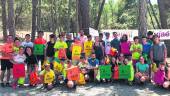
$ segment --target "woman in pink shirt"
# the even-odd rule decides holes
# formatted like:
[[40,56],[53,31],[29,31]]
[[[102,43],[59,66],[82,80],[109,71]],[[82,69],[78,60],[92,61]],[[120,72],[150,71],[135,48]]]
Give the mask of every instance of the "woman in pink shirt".
[[126,58],[130,56],[131,56],[130,48],[131,44],[130,40],[129,42],[128,40],[128,36],[125,34],[124,34],[121,39],[120,46],[120,53],[121,51],[122,55],[123,53]]

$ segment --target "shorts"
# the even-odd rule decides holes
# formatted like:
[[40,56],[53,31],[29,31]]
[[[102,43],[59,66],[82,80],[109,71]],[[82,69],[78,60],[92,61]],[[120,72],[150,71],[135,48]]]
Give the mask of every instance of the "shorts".
[[13,63],[9,62],[11,61],[7,59],[1,59],[1,70],[4,71],[7,69],[7,70],[11,70],[9,69],[13,68]]

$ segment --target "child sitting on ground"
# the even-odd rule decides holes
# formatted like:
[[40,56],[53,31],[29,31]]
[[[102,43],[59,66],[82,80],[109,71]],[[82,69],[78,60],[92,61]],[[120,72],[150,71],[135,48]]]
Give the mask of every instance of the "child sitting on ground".
[[[170,70],[169,70],[169,68],[167,68],[167,72],[165,73],[165,64],[163,62],[159,63],[159,67],[157,70],[154,74],[153,80],[156,85],[164,87],[164,88],[168,88],[170,86],[169,78],[168,78],[168,74]],[[167,74],[166,74],[167,73]]]
[[45,89],[50,90],[55,86],[53,86],[55,79],[55,74],[53,70],[51,69],[50,68],[50,64],[47,63],[43,66],[45,67],[43,71],[40,72],[41,81],[42,81]]
[[142,55],[140,58],[140,62],[136,63],[136,71],[135,78],[137,82],[137,83],[142,84],[144,84],[149,78],[149,65],[147,64],[145,64],[144,60],[145,61]]

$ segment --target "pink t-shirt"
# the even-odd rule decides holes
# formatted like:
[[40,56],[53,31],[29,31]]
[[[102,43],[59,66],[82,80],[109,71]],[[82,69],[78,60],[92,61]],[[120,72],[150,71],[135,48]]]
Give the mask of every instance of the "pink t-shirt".
[[153,78],[155,83],[159,85],[163,85],[165,77],[165,71],[159,69],[156,73],[155,71],[154,77],[155,78]]
[[130,49],[130,45],[131,45],[129,41],[125,42],[121,42],[120,45],[121,49],[121,53],[126,54],[124,55],[129,54],[127,55],[131,54]]

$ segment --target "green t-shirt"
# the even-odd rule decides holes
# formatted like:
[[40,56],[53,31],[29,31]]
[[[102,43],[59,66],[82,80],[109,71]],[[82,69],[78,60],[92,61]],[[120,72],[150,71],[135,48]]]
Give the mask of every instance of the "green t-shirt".
[[137,68],[139,72],[146,73],[148,71],[149,67],[149,65],[147,64],[141,64],[139,61],[136,65],[136,70]]
[[[62,41],[64,42],[58,41],[57,41],[54,46],[55,49],[60,49],[64,48],[65,49],[69,47],[67,45],[66,42]],[[58,59],[58,51],[56,51],[54,57],[57,57]]]
[[141,44],[132,44],[130,48],[131,53],[132,52],[132,59],[137,60],[140,58],[141,54],[140,52],[133,52],[131,51],[134,51],[136,49],[140,49],[142,53],[143,48]]

